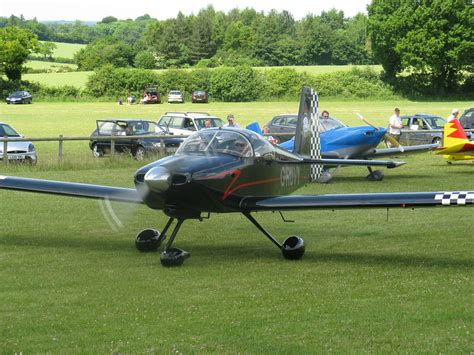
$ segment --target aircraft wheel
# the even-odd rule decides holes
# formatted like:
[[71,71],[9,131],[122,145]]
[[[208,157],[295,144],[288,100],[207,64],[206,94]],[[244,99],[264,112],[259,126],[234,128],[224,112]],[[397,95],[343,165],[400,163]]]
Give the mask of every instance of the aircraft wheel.
[[332,180],[332,176],[330,172],[328,171],[323,171],[320,176],[317,180],[318,183],[328,183]]
[[367,176],[367,178],[368,180],[373,181],[382,181],[384,177],[384,172],[380,170],[376,170],[372,172]]
[[164,239],[164,235],[163,237],[158,230],[150,229],[145,229],[138,233],[135,242],[136,247],[139,251],[144,252],[156,251],[159,247]]
[[170,249],[166,250],[161,254],[160,259],[162,266],[169,267],[179,266],[183,264],[185,260],[186,259],[190,257],[190,253],[178,248],[168,248]]
[[284,242],[281,249],[282,255],[287,259],[295,260],[299,259],[304,255],[305,251],[305,244],[303,239],[297,236],[289,236]]

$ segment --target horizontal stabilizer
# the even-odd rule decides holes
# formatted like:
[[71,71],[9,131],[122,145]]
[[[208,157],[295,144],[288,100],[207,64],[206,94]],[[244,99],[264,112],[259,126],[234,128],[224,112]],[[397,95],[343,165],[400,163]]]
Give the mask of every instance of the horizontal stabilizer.
[[370,160],[346,159],[325,159],[327,158],[319,159],[315,159],[305,158],[298,161],[279,161],[279,163],[284,164],[317,164],[327,166],[384,166],[388,168],[395,168],[405,164],[405,162],[391,161]]
[[366,155],[367,158],[373,157],[392,156],[392,155],[403,156],[412,154],[416,154],[425,152],[432,151],[440,146],[437,144],[424,144],[420,145],[408,146],[403,146],[403,152],[401,152],[399,148],[390,148],[376,149]]
[[96,199],[106,199],[114,201],[133,203],[143,203],[143,200],[135,189],[96,185],[76,183],[16,177],[4,176],[0,176],[0,189],[7,189],[52,194],[72,196]]
[[394,193],[337,194],[317,195],[291,195],[260,199],[256,197],[249,197],[243,200],[241,206],[243,210],[252,211],[266,211],[316,209],[333,209],[356,208],[380,208],[397,207],[401,208],[414,207],[446,206],[451,205],[474,205],[474,191],[459,191],[457,192],[416,192]]

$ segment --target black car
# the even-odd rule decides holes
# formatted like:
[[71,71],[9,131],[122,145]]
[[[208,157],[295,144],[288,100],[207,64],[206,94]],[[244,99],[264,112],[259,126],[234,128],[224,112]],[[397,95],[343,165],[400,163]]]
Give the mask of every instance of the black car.
[[7,97],[6,100],[7,104],[31,104],[32,102],[32,96],[29,92],[25,91],[16,91]]
[[[92,139],[88,144],[93,153],[94,157],[100,157],[109,152],[111,148],[111,140],[98,140],[92,138],[102,136],[145,136],[154,135],[158,136],[165,135],[164,130],[158,126],[155,122],[135,119],[119,119],[115,120],[96,120],[97,128],[91,135]],[[148,154],[159,153],[161,149],[161,143],[160,138],[140,138],[136,139],[120,139],[115,141],[115,151],[130,154],[137,160],[142,160]],[[180,138],[165,138],[164,141],[167,151],[172,151],[177,149],[184,139]]]
[[200,90],[196,90],[198,91],[193,91],[192,96],[192,103],[208,103],[208,100],[209,96],[207,92],[208,91]]

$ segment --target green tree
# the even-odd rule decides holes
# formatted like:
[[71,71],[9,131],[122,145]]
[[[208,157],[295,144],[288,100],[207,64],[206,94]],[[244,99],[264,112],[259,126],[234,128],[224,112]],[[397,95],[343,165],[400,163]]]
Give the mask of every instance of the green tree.
[[48,59],[52,59],[52,56],[54,51],[57,47],[55,43],[51,42],[40,42],[38,46],[38,53],[44,56],[45,59],[50,58]]
[[39,42],[35,34],[28,30],[13,26],[2,28],[0,28],[0,72],[4,72],[9,80],[20,80],[23,68],[23,64],[27,61],[29,55],[38,51]]
[[111,37],[105,37],[90,44],[76,53],[75,60],[80,70],[92,70],[106,64],[110,64],[116,67],[126,67],[132,65],[134,57],[132,48],[128,45]]
[[150,51],[144,50],[146,51],[141,51],[137,53],[134,59],[134,65],[136,68],[149,69],[155,69],[156,67],[156,60],[154,54]]
[[474,62],[474,7],[465,0],[373,0],[369,8],[369,27],[371,43],[375,58],[381,63],[385,71],[387,79],[396,82],[397,76],[403,72],[405,75],[420,76],[427,79],[434,93],[441,95],[451,92],[458,86],[464,71],[471,70]]

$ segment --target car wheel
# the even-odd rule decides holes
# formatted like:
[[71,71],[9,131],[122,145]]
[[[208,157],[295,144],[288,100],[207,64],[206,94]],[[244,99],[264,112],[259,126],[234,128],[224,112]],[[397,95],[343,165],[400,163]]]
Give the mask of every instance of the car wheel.
[[95,158],[99,158],[103,156],[104,154],[103,150],[95,144],[92,147],[92,153]]
[[145,157],[146,153],[145,149],[141,146],[138,146],[135,150],[134,154],[134,158],[137,160],[143,160]]
[[436,144],[441,145],[441,138],[439,137],[437,137],[433,139],[432,144]]

